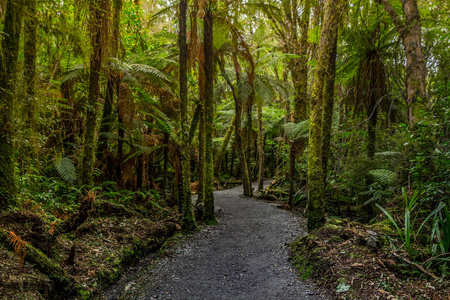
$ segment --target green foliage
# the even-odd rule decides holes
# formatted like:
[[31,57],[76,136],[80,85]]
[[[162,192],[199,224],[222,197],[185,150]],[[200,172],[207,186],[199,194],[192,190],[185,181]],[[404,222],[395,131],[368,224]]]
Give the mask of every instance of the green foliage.
[[297,123],[287,123],[283,125],[283,128],[287,137],[291,143],[295,143],[306,140],[308,138],[309,134],[309,120],[305,120]]
[[385,185],[389,186],[394,184],[395,183],[397,179],[397,175],[396,173],[389,170],[383,169],[375,169],[377,170],[372,170],[368,172],[371,175],[378,181],[382,184]]
[[395,228],[403,243],[404,243],[404,247],[407,253],[413,258],[415,257],[415,252],[413,248],[413,244],[415,240],[419,234],[424,225],[440,211],[444,206],[441,202],[425,219],[424,219],[416,232],[414,232],[414,226],[419,214],[416,209],[419,205],[419,200],[423,194],[416,189],[410,196],[403,187],[402,189],[402,193],[404,200],[404,215],[403,226],[402,230],[396,221],[395,221],[393,216],[379,204],[375,204],[386,216]]
[[58,173],[62,179],[68,183],[73,184],[77,179],[76,168],[69,157],[64,157],[54,162],[54,165]]

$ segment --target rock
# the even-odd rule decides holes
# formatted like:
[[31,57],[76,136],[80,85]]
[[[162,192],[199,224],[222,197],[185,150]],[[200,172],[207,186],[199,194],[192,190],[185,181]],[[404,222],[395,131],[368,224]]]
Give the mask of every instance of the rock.
[[378,246],[378,235],[376,232],[369,230],[368,230],[365,232],[369,235],[365,238],[365,245],[371,248],[372,248],[376,249]]

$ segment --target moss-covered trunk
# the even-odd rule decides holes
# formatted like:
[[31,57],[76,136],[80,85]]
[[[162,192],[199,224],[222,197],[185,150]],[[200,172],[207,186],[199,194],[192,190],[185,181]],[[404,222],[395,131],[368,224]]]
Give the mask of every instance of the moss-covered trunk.
[[324,100],[324,89],[326,82],[327,74],[329,74],[328,66],[333,52],[333,45],[337,34],[339,15],[339,0],[327,0],[325,3],[325,12],[324,21],[322,26],[321,37],[318,56],[315,69],[315,76],[310,103],[309,147],[308,152],[308,231],[321,226],[324,222],[324,196],[323,181],[322,148],[323,143],[322,130],[322,119]]
[[179,54],[179,62],[180,70],[179,74],[180,90],[180,111],[181,133],[181,152],[180,150],[182,191],[180,194],[183,198],[179,200],[182,207],[183,216],[182,221],[182,228],[186,231],[191,231],[197,228],[192,208],[190,182],[190,158],[189,135],[189,130],[187,96],[188,91],[187,84],[187,65],[188,51],[186,37],[187,26],[186,22],[187,18],[187,0],[181,0],[179,6],[179,33],[178,40],[180,53]]
[[204,20],[204,61],[205,83],[205,165],[205,195],[203,216],[203,220],[209,223],[216,223],[216,220],[214,210],[214,201],[213,186],[214,182],[213,147],[213,142],[212,138],[213,132],[213,117],[214,113],[213,108],[213,85],[214,81],[213,74],[214,70],[213,43],[213,4],[210,0],[205,11]]
[[[50,280],[52,280],[54,284],[53,288],[58,294],[62,298],[68,297],[72,290],[73,284],[67,273],[65,271],[60,265],[51,261],[48,257],[31,245],[27,243],[24,250],[22,250],[26,252],[25,261],[29,263],[42,273],[48,276]],[[10,237],[9,232],[5,230],[0,228],[0,244],[14,252],[14,248],[10,242]]]
[[[113,109],[114,87],[118,84],[116,79],[116,75],[113,70],[109,69],[107,73],[107,83],[101,124],[100,129],[100,133],[110,132],[111,128],[111,125],[114,120],[115,116],[113,113]],[[110,58],[116,58],[118,54],[119,46],[120,32],[120,28],[122,5],[122,0],[113,0],[112,35],[111,43],[110,48]],[[103,153],[108,147],[108,141],[107,136],[101,135],[99,137],[97,153],[97,159],[101,159]],[[111,174],[107,174],[107,177],[111,176]]]
[[24,75],[26,82],[26,86],[27,98],[25,107],[26,109],[26,120],[33,128],[34,120],[35,93],[36,79],[36,66],[37,44],[37,25],[36,4],[36,0],[26,0],[26,12],[24,23],[24,39],[25,37],[24,46]]
[[89,91],[86,106],[86,116],[84,140],[84,150],[82,164],[81,174],[80,178],[83,185],[89,186],[93,186],[93,181],[94,153],[96,148],[95,144],[95,133],[97,122],[97,100],[99,96],[100,82],[100,73],[102,61],[103,49],[106,45],[106,35],[109,5],[109,0],[90,0],[90,19],[91,17],[90,39],[92,50],[90,58]]
[[[308,68],[307,64],[308,58],[308,33],[311,10],[311,0],[305,0],[302,14],[299,26],[300,32],[299,46],[293,47],[294,53],[299,54],[299,58],[292,60],[289,65],[293,84],[295,92],[293,118],[295,123],[305,120],[307,115],[307,109],[308,99],[307,90]],[[294,142],[290,145],[289,164],[289,205],[292,206],[294,194],[295,171],[295,167],[297,155],[303,151],[305,145]],[[296,23],[296,9],[293,9],[293,16],[290,25],[291,31],[297,28]],[[292,33],[290,38],[296,40],[296,34]]]
[[336,66],[337,44],[337,32],[334,37],[334,41],[330,47],[332,47],[331,54],[329,58],[325,80],[324,103],[322,122],[322,137],[323,141],[322,148],[322,162],[323,174],[324,188],[326,188],[326,184],[328,165],[330,154],[331,134],[333,114],[334,98],[335,72]]
[[234,131],[235,123],[235,116],[234,116],[228,129],[226,133],[225,137],[223,141],[218,155],[215,163],[214,172],[216,177],[220,177],[220,173],[222,160],[225,155],[229,142]]
[[258,190],[263,190],[264,186],[263,187],[264,177],[264,163],[265,159],[264,146],[263,132],[262,111],[262,103],[258,103],[257,105],[258,133],[257,143],[258,151],[258,159],[259,163],[258,174]]
[[3,29],[3,40],[1,44],[0,72],[0,210],[16,205],[16,187],[14,173],[14,157],[15,151],[13,143],[13,131],[14,83],[16,78],[18,54],[22,19],[22,0],[8,0],[6,8],[5,19]]

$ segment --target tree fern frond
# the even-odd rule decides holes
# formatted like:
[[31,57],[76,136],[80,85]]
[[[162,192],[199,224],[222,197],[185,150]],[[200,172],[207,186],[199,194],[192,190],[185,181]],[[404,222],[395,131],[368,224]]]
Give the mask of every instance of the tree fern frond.
[[76,173],[76,168],[74,164],[72,163],[71,159],[67,157],[64,157],[54,162],[54,165],[59,176],[65,181],[71,184],[75,182],[77,178]]
[[387,185],[391,185],[395,183],[397,179],[397,175],[396,173],[389,170],[383,169],[376,169],[368,172],[371,175],[382,184]]
[[297,123],[287,123],[283,125],[284,130],[287,138],[292,142],[298,142],[307,138],[308,138],[309,134],[309,120],[305,120]]
[[61,80],[61,84],[66,84],[80,79],[84,77],[87,78],[88,74],[88,69],[85,65],[81,64],[77,64],[69,70],[66,74]]

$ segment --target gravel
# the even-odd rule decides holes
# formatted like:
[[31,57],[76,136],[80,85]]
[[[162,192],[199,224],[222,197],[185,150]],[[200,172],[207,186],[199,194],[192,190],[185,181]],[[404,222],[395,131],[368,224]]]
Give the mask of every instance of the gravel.
[[242,196],[242,186],[232,189],[215,192],[215,204],[222,208],[218,226],[206,226],[188,241],[177,246],[171,250],[170,257],[163,259],[150,267],[142,268],[132,276],[128,276],[128,282],[122,282],[111,292],[104,293],[104,298],[111,299],[187,299],[329,299],[307,281],[299,279],[288,259],[287,243],[306,233],[300,224],[300,219],[287,211],[277,208],[272,204]]

